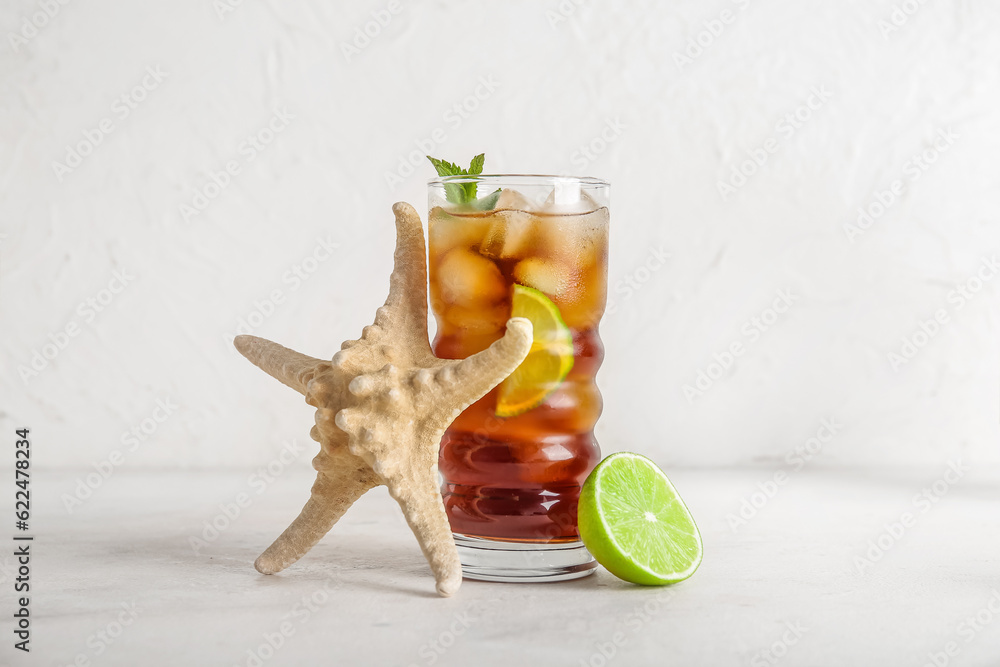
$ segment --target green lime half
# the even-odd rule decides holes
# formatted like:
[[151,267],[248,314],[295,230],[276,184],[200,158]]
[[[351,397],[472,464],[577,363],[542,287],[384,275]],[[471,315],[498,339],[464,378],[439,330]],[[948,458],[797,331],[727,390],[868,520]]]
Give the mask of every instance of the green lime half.
[[622,452],[607,457],[594,469],[583,486],[578,511],[579,530],[584,544],[599,563],[621,579],[642,585],[659,585],[675,583],[691,577],[702,561],[703,549],[700,533],[689,511],[664,473],[650,459],[634,453]]

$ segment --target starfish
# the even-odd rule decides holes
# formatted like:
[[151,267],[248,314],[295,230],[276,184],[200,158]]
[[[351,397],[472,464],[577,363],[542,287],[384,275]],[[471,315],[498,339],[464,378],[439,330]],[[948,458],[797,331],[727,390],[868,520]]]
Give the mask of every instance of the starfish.
[[508,320],[505,335],[485,350],[462,360],[438,359],[432,352],[427,334],[426,266],[423,230],[419,216],[411,205],[401,202],[394,205],[397,239],[388,297],[360,339],[346,342],[330,361],[319,360],[258,337],[241,335],[233,342],[241,354],[270,375],[304,395],[307,403],[316,408],[315,425],[309,434],[322,448],[312,463],[318,474],[309,499],[296,519],[254,563],[257,571],[270,575],[288,567],[309,551],[365,492],[383,483],[401,508],[435,576],[437,592],[444,597],[456,593],[462,581],[461,566],[438,486],[437,469],[439,444],[444,432],[457,415],[507,377],[523,360],[532,345],[532,324],[522,317]]

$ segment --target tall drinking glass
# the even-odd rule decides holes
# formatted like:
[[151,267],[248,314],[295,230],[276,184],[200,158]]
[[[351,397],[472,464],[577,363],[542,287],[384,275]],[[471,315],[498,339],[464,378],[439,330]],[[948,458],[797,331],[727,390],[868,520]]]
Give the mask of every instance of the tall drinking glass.
[[609,184],[596,179],[529,175],[446,176],[429,182],[429,273],[431,306],[438,325],[433,349],[440,358],[463,358],[483,350],[502,336],[511,313],[532,319],[535,340],[528,358],[507,380],[463,412],[446,431],[441,443],[439,466],[443,479],[442,495],[467,578],[499,581],[551,581],[581,577],[593,572],[596,563],[581,543],[577,527],[577,510],[581,486],[601,457],[593,431],[603,405],[594,379],[604,355],[598,328],[606,304],[609,212]]

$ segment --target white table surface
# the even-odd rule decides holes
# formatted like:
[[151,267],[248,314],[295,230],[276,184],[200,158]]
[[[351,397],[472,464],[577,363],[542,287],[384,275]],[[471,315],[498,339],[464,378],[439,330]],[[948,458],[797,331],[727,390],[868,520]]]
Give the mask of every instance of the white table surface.
[[[1000,584],[997,522],[1000,469],[972,469],[926,512],[912,498],[945,471],[940,469],[871,472],[806,468],[795,473],[746,525],[734,531],[726,520],[773,470],[667,470],[699,522],[705,542],[705,561],[691,580],[671,588],[645,588],[623,583],[605,571],[580,581],[541,585],[465,582],[455,598],[439,598],[420,550],[383,488],[364,496],[313,551],[281,575],[259,576],[251,562],[298,512],[312,479],[302,470],[286,472],[258,496],[247,481],[248,472],[141,472],[120,468],[70,515],[58,499],[73,488],[81,472],[34,472],[32,591],[33,632],[30,658],[12,650],[8,609],[3,609],[1,665],[88,665],[463,665],[924,665],[935,652],[950,665],[1000,665],[1000,615],[988,607]],[[242,491],[253,501],[208,547],[195,554],[188,540]],[[907,510],[916,520],[873,566],[860,573],[854,558]],[[289,636],[260,663],[249,654],[281,629]],[[12,556],[1,558],[4,607],[12,607]],[[134,605],[134,620],[124,628],[116,627],[123,605]],[[99,638],[102,630],[118,635],[109,645]],[[992,603],[1000,613],[1000,592]],[[954,657],[943,655],[950,641]],[[779,656],[763,654],[771,646]]]

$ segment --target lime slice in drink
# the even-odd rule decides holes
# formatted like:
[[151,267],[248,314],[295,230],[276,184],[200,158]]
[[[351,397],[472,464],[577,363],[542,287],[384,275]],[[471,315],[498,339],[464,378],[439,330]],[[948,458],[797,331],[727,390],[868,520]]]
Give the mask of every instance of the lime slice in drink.
[[533,344],[526,358],[500,386],[497,402],[496,415],[503,418],[519,415],[539,405],[557,388],[573,367],[574,359],[572,335],[564,321],[557,306],[538,289],[515,284],[513,289],[511,317],[523,317],[529,319],[533,326]]
[[703,553],[701,536],[689,511],[666,476],[650,459],[634,453],[622,452],[607,457],[594,469],[583,486],[578,511],[579,530],[585,545],[598,562],[621,579],[642,585],[659,585],[675,583],[691,577],[701,562]]

